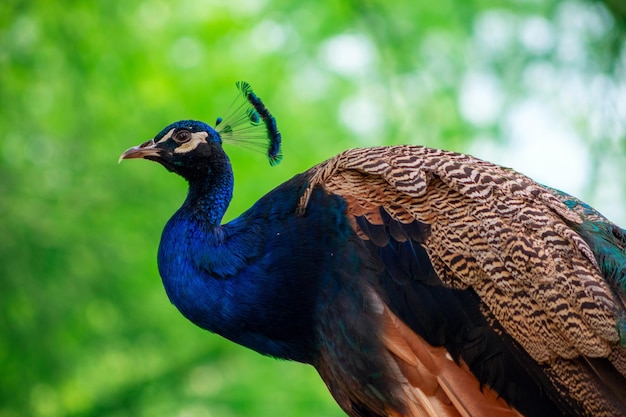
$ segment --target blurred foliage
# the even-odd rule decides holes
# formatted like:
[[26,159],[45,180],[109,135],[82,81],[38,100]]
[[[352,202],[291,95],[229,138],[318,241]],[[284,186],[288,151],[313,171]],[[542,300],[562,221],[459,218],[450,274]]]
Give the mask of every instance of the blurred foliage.
[[[490,0],[307,2],[288,0],[180,1],[76,1],[56,2],[5,0],[0,4],[0,327],[0,417],[113,416],[342,416],[312,368],[264,358],[191,326],[167,301],[156,270],[155,254],[162,226],[184,198],[184,183],[155,164],[144,162],[115,163],[120,152],[153,136],[167,123],[188,117],[212,122],[235,98],[234,81],[248,80],[276,117],[284,139],[284,163],[271,170],[262,155],[229,147],[237,180],[234,202],[227,216],[231,219],[280,182],[347,147],[401,143],[417,143],[462,151],[481,150],[481,143],[499,149],[505,163],[517,156],[505,150],[517,136],[514,117],[528,100],[559,116],[559,123],[589,160],[582,191],[591,204],[602,203],[624,223],[626,87],[625,83],[624,10],[621,1],[516,0],[507,5]],[[575,165],[555,176],[566,178],[584,168]],[[542,181],[558,186],[558,177]]]

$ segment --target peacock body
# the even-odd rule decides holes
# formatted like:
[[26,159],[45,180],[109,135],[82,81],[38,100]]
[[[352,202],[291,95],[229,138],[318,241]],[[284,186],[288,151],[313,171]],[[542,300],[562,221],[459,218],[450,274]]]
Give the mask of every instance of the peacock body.
[[[234,186],[231,164],[222,147],[222,140],[236,133],[235,124],[221,121],[215,129],[200,121],[180,121],[166,127],[154,139],[126,151],[121,158],[153,159],[189,182],[187,199],[165,226],[158,252],[159,271],[169,298],[186,317],[199,326],[266,355],[313,364],[342,409],[350,416],[626,416],[626,232],[574,197],[539,184],[517,172],[466,155],[418,146],[375,147],[348,150],[298,175],[267,194],[237,219],[221,224]],[[265,127],[270,161],[278,162],[280,138],[274,118],[245,83],[241,88],[249,104],[242,120]]]

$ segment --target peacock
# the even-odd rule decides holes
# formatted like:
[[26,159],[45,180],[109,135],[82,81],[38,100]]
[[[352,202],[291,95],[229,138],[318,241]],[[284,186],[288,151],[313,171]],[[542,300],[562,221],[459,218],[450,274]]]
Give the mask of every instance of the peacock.
[[155,161],[188,181],[188,196],[164,227],[158,251],[158,267],[168,298],[192,323],[265,355],[313,365],[340,407],[351,417],[399,416],[626,416],[626,232],[576,197],[538,183],[513,170],[460,153],[412,145],[350,149],[299,174],[271,191],[238,217],[222,225],[222,219],[232,197],[234,183],[232,167],[222,142],[260,143],[273,166],[281,160],[281,137],[272,114],[247,83],[239,82],[239,103],[227,118],[218,118],[214,128],[200,121],[184,120],[168,125],[151,140],[126,150],[119,159],[142,158]]

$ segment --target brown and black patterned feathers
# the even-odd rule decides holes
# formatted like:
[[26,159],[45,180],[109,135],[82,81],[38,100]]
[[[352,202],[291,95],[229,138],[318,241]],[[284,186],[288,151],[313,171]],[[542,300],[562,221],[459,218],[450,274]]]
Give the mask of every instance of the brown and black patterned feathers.
[[[624,335],[626,261],[625,232],[576,199],[541,185],[514,171],[465,155],[417,146],[398,146],[348,150],[310,170],[310,183],[300,200],[300,211],[305,214],[310,195],[317,186],[344,199],[353,229],[383,260],[390,276],[414,276],[410,269],[424,267],[419,256],[427,256],[431,270],[419,272],[425,281],[435,279],[443,287],[475,294],[484,319],[498,333],[510,341],[512,355],[529,370],[530,378],[541,388],[543,383],[551,399],[564,414],[591,415],[626,415],[625,386],[626,351],[620,343],[626,343]],[[396,303],[391,296],[383,321],[388,331],[382,339],[410,387],[418,380],[428,380],[420,370],[426,369],[436,383],[426,383],[419,393],[406,391],[404,395],[418,398],[427,391],[436,399],[438,390],[445,392],[446,402],[431,404],[442,409],[433,414],[423,405],[424,410],[409,415],[453,415],[444,410],[451,403],[459,415],[508,415],[504,413],[466,413],[461,396],[446,391],[447,384],[456,378],[442,380],[441,371],[413,361],[412,356],[418,357],[419,325],[403,324],[411,314],[406,313],[398,319],[392,312]],[[467,365],[462,364],[464,359],[473,355],[464,353],[454,357],[456,369],[488,374],[491,363],[477,359]],[[413,251],[414,256],[399,256],[399,251]],[[398,309],[406,311],[419,307],[407,305]],[[487,397],[490,391],[488,387],[483,390]]]

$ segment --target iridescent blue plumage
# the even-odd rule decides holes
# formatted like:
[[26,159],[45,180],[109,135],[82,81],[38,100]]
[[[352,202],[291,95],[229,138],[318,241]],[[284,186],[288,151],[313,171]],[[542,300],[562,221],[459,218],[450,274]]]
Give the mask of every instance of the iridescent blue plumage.
[[[159,272],[170,300],[191,322],[263,354],[313,364],[345,413],[355,417],[422,415],[423,410],[437,410],[438,415],[550,416],[623,415],[626,407],[626,368],[625,329],[626,233],[580,201],[559,191],[540,186],[517,173],[462,155],[420,147],[356,148],[300,174],[273,190],[238,217],[223,225],[222,219],[232,197],[234,182],[231,164],[221,143],[239,139],[263,124],[264,131],[246,137],[263,143],[271,162],[280,160],[280,138],[274,118],[246,83],[237,84],[247,102],[225,119],[218,118],[215,129],[200,121],[186,120],[170,124],[151,140],[126,151],[121,158],[143,158],[156,161],[189,181],[188,197],[165,226],[158,251]],[[527,347],[528,340],[545,345],[552,325],[567,356],[551,350],[552,357],[538,360],[536,351]],[[588,333],[587,314],[609,329],[600,335],[590,332],[590,347],[566,340],[567,332]],[[549,315],[551,308],[540,305],[545,293],[556,306],[565,298],[566,320]],[[525,333],[517,331],[520,320]]]
[[[312,322],[317,301],[316,296],[321,276],[336,268],[338,259],[325,257],[326,249],[338,245],[341,234],[337,229],[329,230],[324,225],[330,223],[340,226],[336,219],[340,209],[317,211],[300,220],[286,215],[297,205],[296,190],[300,184],[295,180],[267,196],[238,218],[220,227],[219,217],[200,208],[209,206],[204,200],[216,198],[205,194],[191,194],[183,206],[166,225],[159,250],[159,269],[169,297],[185,316],[198,325],[264,354],[311,363],[315,356],[314,341],[309,337],[313,330]],[[302,261],[317,266],[300,271],[299,279],[294,279],[293,273]],[[306,248],[311,241],[316,241],[320,249],[315,252]],[[304,260],[289,255],[294,250],[302,252]],[[309,236],[307,242],[303,242],[300,236],[306,230]]]

